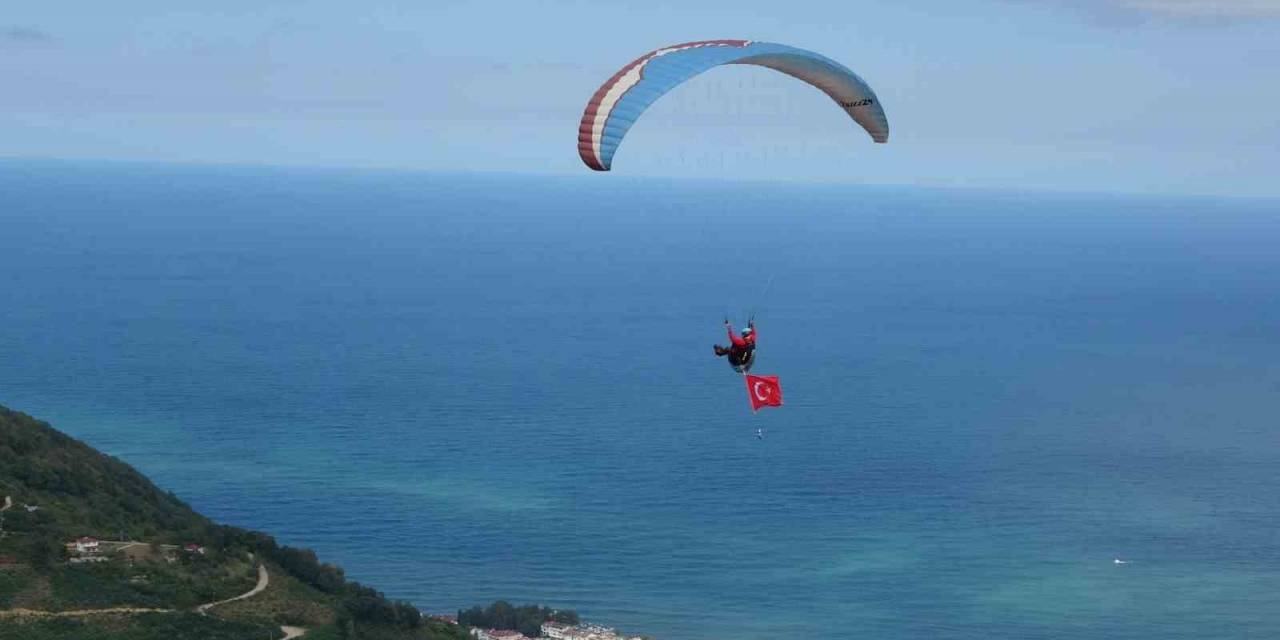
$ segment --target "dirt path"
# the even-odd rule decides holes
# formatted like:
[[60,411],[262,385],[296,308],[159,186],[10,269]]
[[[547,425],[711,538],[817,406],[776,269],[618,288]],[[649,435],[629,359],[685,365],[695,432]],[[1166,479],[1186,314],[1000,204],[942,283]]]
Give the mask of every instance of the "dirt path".
[[306,634],[307,630],[299,627],[285,626],[281,626],[281,630],[286,634],[282,640],[291,640],[302,637]]
[[7,532],[3,529],[4,519],[3,513],[12,507],[12,501],[10,496],[6,495],[4,498],[3,504],[0,508],[0,540],[7,536]]
[[25,609],[16,609],[0,610],[0,618],[9,617],[79,617],[104,614],[145,613],[166,613],[176,611],[172,609],[120,607],[116,608],[77,610],[54,612]]
[[[127,607],[88,609],[53,612],[27,609],[14,609],[0,610],[0,618],[28,616],[33,617],[75,617],[96,615],[136,613],[170,613],[178,611],[173,609]],[[269,583],[269,575],[264,565],[258,565],[258,581],[253,589],[243,594],[225,600],[201,605],[196,608],[197,613],[205,614],[213,607],[235,601],[246,599],[257,595],[266,589]],[[301,632],[289,637],[294,638],[299,637],[306,632],[300,629],[291,627],[286,629],[286,633],[291,633],[290,628]]]
[[269,583],[269,575],[264,565],[259,564],[258,567],[258,580],[256,586],[248,592],[228,599],[216,602],[204,604],[197,607],[197,612],[204,614],[211,608],[224,604],[249,598],[257,595],[266,589]]

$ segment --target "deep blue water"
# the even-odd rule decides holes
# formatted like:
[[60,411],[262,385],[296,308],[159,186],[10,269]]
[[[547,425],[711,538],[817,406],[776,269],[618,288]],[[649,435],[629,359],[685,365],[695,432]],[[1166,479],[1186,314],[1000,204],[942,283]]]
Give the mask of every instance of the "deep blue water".
[[[612,174],[565,178],[9,162],[0,163],[0,403],[26,411],[127,461],[217,520],[264,530],[346,567],[350,576],[436,612],[501,598],[575,608],[592,620],[669,639],[852,637],[881,638],[1260,638],[1280,635],[1280,216],[1277,201],[1103,196],[635,180]],[[710,353],[726,311],[738,320],[757,303],[762,337],[757,372],[780,374],[788,405],[752,416],[740,380]]]

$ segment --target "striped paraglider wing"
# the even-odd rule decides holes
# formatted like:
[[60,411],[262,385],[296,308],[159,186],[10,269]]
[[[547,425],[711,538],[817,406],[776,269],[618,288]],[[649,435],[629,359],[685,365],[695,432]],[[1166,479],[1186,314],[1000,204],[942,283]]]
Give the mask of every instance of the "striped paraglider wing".
[[647,53],[619,70],[594,93],[588,103],[579,127],[578,145],[580,156],[588,167],[600,171],[609,171],[616,150],[629,129],[654,101],[681,83],[711,68],[726,64],[747,64],[765,67],[793,76],[823,91],[878,143],[887,142],[889,130],[887,119],[877,97],[865,81],[843,65],[813,52],[780,44],[742,40],[708,40],[670,46]]

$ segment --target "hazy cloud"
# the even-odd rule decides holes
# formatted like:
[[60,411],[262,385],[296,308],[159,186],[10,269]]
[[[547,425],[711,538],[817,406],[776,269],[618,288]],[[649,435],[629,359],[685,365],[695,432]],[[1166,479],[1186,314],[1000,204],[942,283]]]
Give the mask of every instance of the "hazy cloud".
[[1115,0],[1114,3],[1125,9],[1143,12],[1164,17],[1192,20],[1228,20],[1273,19],[1280,18],[1280,0]]
[[41,30],[28,27],[18,26],[6,26],[0,28],[0,42],[23,43],[47,43],[53,41],[53,37],[48,33]]
[[1108,22],[1136,22],[1159,21],[1192,24],[1225,24],[1247,22],[1280,20],[1280,0],[1078,0],[1074,1],[1054,0],[1058,4],[1084,11]]

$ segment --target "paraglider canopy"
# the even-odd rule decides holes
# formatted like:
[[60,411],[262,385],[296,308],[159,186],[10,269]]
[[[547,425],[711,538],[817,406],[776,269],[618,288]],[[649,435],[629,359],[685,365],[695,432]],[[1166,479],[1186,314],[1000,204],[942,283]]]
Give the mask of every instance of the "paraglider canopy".
[[795,77],[823,91],[878,143],[887,142],[889,130],[887,119],[877,97],[867,83],[840,63],[813,52],[780,44],[742,40],[707,40],[676,45],[655,50],[644,55],[619,70],[594,93],[587,105],[579,127],[578,148],[583,162],[593,170],[608,171],[617,148],[629,129],[653,102],[679,84],[711,68],[725,64],[750,64],[769,68]]

